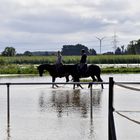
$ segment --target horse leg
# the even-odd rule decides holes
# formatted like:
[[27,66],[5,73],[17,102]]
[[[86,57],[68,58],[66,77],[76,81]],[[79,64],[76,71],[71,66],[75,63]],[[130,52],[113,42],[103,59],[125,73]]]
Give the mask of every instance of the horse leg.
[[[77,79],[78,78],[73,77],[73,82],[78,82]],[[74,84],[73,87],[74,90],[76,85],[76,84]],[[77,86],[78,88],[78,83]]]
[[96,76],[92,76],[93,82],[97,81],[98,80],[94,77]]
[[73,89],[75,89],[75,83],[73,86]]
[[69,82],[69,76],[66,76],[66,82]]
[[[79,77],[75,77],[77,78],[73,77],[73,82],[80,82],[80,81]],[[82,90],[83,88],[80,84],[76,84],[78,86],[76,87],[81,87]],[[75,89],[75,84],[73,85],[73,89]]]
[[[77,87],[81,87],[82,90],[83,88],[79,83],[78,85],[77,83]],[[73,86],[73,89],[75,89],[75,85],[76,85],[75,83]]]
[[[91,77],[93,81],[93,82],[97,81],[97,80],[93,74]],[[90,88],[91,84],[90,85],[89,83],[88,88]]]
[[[76,82],[75,78],[73,76],[73,82]],[[73,89],[75,89],[75,83],[73,86]]]
[[[104,87],[102,83],[101,86],[103,90],[104,88]],[[102,82],[103,82],[103,81],[102,80]]]
[[[101,75],[97,75],[97,78],[99,82],[103,82],[103,81],[100,76]],[[101,88],[104,89],[103,83],[102,85],[101,83]]]
[[52,88],[54,88],[55,77],[52,77],[52,83],[53,81]]
[[56,85],[55,83],[55,79],[57,78],[53,77],[52,78],[52,83],[53,81],[52,88],[54,88],[54,86],[58,87],[57,83]]
[[[80,87],[82,89],[84,88],[80,85],[82,84],[77,84],[77,87]],[[78,77],[77,82],[80,82],[80,79]]]
[[79,87],[81,87],[81,89],[85,89],[81,86],[81,84],[76,85]]

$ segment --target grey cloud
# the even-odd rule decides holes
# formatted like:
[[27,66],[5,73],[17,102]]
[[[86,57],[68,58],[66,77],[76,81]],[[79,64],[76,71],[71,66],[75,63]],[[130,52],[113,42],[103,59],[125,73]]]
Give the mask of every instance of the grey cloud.
[[49,13],[43,14],[29,14],[19,15],[13,19],[10,20],[6,23],[4,24],[7,26],[12,30],[24,32],[43,33],[57,33],[55,34],[62,33],[73,33],[83,31],[89,31],[93,30],[93,31],[98,29],[98,30],[107,24],[102,21],[102,19],[94,18],[83,18],[77,15],[73,15],[70,13],[65,11],[57,10],[52,10],[54,11],[49,11]]
[[[82,18],[80,15],[69,12],[69,9],[66,10],[66,9],[60,6],[59,8],[54,6],[50,7],[45,7],[41,6],[32,8],[31,9],[26,7],[20,7],[16,6],[13,4],[11,9],[13,10],[13,8],[18,7],[18,9],[14,11],[12,16],[12,13],[8,13],[11,15],[3,24],[3,26],[5,26],[14,31],[23,32],[44,33],[58,34],[59,33],[73,33],[83,31],[91,31],[100,30],[114,23],[104,22],[104,19],[107,19],[109,21],[113,21],[115,20],[121,23],[126,21],[127,20],[126,15],[121,12],[126,8],[126,7],[123,2],[119,2],[115,1],[111,2],[108,0],[103,2],[98,5],[91,1],[88,3],[84,0],[79,2],[73,4],[73,6],[82,6],[87,8],[93,8],[93,11],[101,13],[101,18],[98,18],[93,16],[90,18]],[[67,7],[70,8],[74,8],[72,7]],[[118,10],[116,12],[115,8],[116,9]]]

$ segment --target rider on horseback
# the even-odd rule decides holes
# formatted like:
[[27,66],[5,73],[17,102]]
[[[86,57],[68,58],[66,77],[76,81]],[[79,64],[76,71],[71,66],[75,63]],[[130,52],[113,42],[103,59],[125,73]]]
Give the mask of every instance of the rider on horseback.
[[84,49],[81,50],[81,56],[80,65],[80,69],[79,72],[80,70],[80,75],[84,75],[87,68],[87,54],[86,54]]
[[56,65],[63,65],[62,60],[62,56],[60,50],[59,52],[58,50],[57,55]]
[[63,74],[63,69],[62,56],[60,51],[58,51],[57,54],[56,67],[56,68],[58,75],[60,75],[61,78]]

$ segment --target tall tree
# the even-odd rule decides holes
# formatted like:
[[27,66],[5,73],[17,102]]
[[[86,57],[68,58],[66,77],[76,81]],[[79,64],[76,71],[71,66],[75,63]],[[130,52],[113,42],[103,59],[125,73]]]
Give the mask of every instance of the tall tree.
[[89,48],[81,44],[77,44],[75,45],[63,45],[62,52],[63,55],[80,55],[81,54],[81,50],[84,49],[87,54],[89,54],[88,49]]
[[136,41],[135,46],[135,52],[136,54],[140,54],[140,39]]
[[97,54],[95,50],[93,49],[89,49],[90,56],[91,55],[96,55]]
[[32,56],[33,54],[29,51],[25,51],[23,54],[23,55],[28,56]]
[[116,50],[115,49],[115,54],[121,54],[122,53],[120,48],[118,46]]
[[130,42],[127,47],[127,54],[136,54],[135,49],[134,41],[130,41]]
[[15,48],[11,47],[6,47],[2,53],[3,56],[15,56],[16,52]]
[[122,45],[121,47],[122,51],[121,49],[123,55],[124,51],[124,45]]

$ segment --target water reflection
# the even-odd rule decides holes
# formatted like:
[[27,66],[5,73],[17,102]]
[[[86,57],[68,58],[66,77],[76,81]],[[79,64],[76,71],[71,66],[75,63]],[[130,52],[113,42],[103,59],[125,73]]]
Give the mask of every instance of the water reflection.
[[7,140],[10,140],[11,136],[10,135],[10,126],[8,126],[7,129]]
[[10,130],[10,126],[11,125],[7,124],[7,140],[10,140],[11,139]]
[[97,108],[101,108],[100,104],[101,105],[102,98],[101,97],[103,91],[101,90],[93,90],[93,106]]
[[[51,114],[52,112],[56,112],[58,118],[62,118],[64,116],[69,116],[73,115],[75,118],[75,114],[78,118],[79,115],[82,119],[80,121],[80,125],[82,125],[78,128],[80,128],[81,136],[85,137],[88,133],[88,139],[92,140],[96,138],[95,137],[94,119],[89,121],[85,121],[85,120],[89,120],[84,118],[89,118],[90,110],[90,90],[80,90],[82,89],[68,90],[63,89],[61,90],[54,90],[46,91],[48,90],[41,91],[41,92],[38,99],[39,113],[46,113],[46,112]],[[93,90],[93,104],[94,108],[100,108],[102,95],[100,90]],[[13,138],[14,136],[12,132],[12,138],[10,133],[11,129],[11,125],[7,125],[6,131],[6,135],[5,139],[8,140],[14,139]],[[87,127],[88,124],[88,129]]]
[[[87,136],[89,140],[94,140],[96,135],[95,130],[94,117],[89,121],[85,121],[86,118],[89,118],[90,114],[90,90],[80,90],[82,89],[69,90],[61,89],[63,90],[58,89],[60,90],[51,90],[49,94],[47,90],[46,94],[45,91],[40,94],[39,99],[39,110],[42,112],[48,112],[51,114],[52,112],[50,111],[56,112],[57,117],[60,118],[67,116],[78,116],[82,118],[82,120],[80,123],[80,127],[79,131],[82,138],[86,137],[87,140]],[[101,100],[102,90],[93,90],[93,102],[92,104],[94,109],[98,110],[100,113],[101,104]]]
[[40,97],[39,98],[39,103],[40,111],[43,112],[45,111],[45,98],[44,100],[45,96],[44,98],[44,93],[41,93]]
[[[40,94],[39,101],[39,107],[41,112],[44,112],[49,110],[52,109],[56,111],[58,117],[62,117],[64,115],[69,115],[69,113],[75,113],[77,112],[81,117],[86,118],[88,117],[89,107],[90,105],[89,90],[85,90],[85,91],[78,89],[74,89],[76,90],[54,90],[50,91],[50,95],[49,99],[47,93],[43,92]],[[94,107],[99,109],[100,108],[101,100],[101,90],[93,90],[93,105]]]
[[94,129],[93,118],[92,120],[91,118],[90,123],[89,129],[90,127],[89,132],[90,130],[89,135],[89,139],[93,140],[94,138],[95,140],[95,134]]

